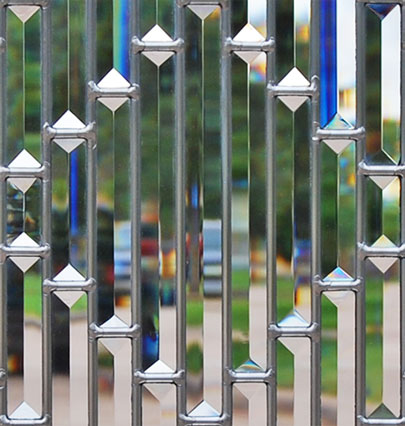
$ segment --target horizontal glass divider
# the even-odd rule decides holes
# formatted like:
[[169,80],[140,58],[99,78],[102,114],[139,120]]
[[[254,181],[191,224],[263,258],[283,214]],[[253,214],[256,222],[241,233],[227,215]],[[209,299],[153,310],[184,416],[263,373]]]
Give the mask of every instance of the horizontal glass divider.
[[5,180],[10,177],[15,178],[31,178],[48,179],[49,175],[50,168],[45,165],[38,167],[27,167],[22,168],[6,167],[0,167],[0,180]]
[[128,98],[137,99],[139,98],[140,88],[138,84],[133,84],[127,88],[101,88],[93,81],[88,82],[89,92],[89,99],[106,98]]
[[405,173],[405,165],[368,165],[362,160],[358,165],[358,170],[361,174],[369,176],[393,176],[404,177]]
[[15,257],[40,257],[44,258],[48,256],[50,252],[50,244],[44,244],[37,247],[12,247],[5,244],[0,244],[0,261],[4,261],[5,258],[10,256]]
[[46,142],[50,141],[53,139],[84,139],[91,143],[91,142],[95,143],[96,138],[95,127],[95,122],[89,124],[82,128],[76,129],[69,129],[55,128],[48,124],[50,123],[45,123],[43,127],[43,137]]
[[183,414],[179,414],[179,425],[184,426],[192,424],[196,424],[211,425],[211,424],[218,425],[226,424],[229,420],[230,416],[228,413],[225,413],[220,416],[211,416],[207,417],[201,416],[190,416]]
[[1,416],[0,417],[0,425],[3,426],[51,426],[51,418],[48,414],[40,418],[26,419],[13,419],[8,417],[4,415],[3,415]]
[[0,0],[0,7],[13,6],[29,6],[48,7],[51,2],[51,0]]
[[367,425],[372,425],[381,426],[388,425],[405,425],[405,417],[394,419],[380,419],[376,418],[370,419],[363,416],[358,416],[358,421],[359,419],[360,424]]
[[212,5],[223,7],[227,7],[229,4],[229,0],[215,0],[217,1],[209,0],[177,0],[177,5],[181,7],[186,7],[190,5]]
[[322,292],[339,291],[354,291],[356,292],[363,288],[364,280],[359,278],[354,280],[349,280],[345,281],[341,280],[335,280],[322,281],[319,277],[315,277],[313,281],[313,287],[314,291],[318,294]]
[[363,243],[358,244],[359,253],[362,260],[368,257],[396,257],[400,258],[405,257],[405,244],[401,244],[400,246],[396,247],[388,247],[384,248],[368,246],[367,244]]
[[234,383],[257,383],[270,384],[274,384],[275,380],[275,373],[273,369],[270,369],[266,371],[260,372],[242,372],[231,369],[226,369],[227,377],[227,384]]
[[147,41],[143,41],[135,36],[131,41],[132,53],[137,54],[143,52],[172,52],[177,53],[183,50],[184,46],[184,40],[180,38],[172,41],[161,41],[157,42]]

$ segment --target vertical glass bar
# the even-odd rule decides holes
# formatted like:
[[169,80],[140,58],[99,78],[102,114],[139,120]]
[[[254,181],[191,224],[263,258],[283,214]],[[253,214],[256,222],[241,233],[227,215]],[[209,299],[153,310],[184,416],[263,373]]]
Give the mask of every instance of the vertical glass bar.
[[9,362],[8,403],[8,415],[13,418],[39,418],[42,411],[42,349],[41,326],[42,301],[41,286],[41,263],[38,258],[12,257],[6,261],[8,289],[8,298],[7,302],[8,314],[8,346]]
[[266,389],[264,384],[256,383],[236,384],[233,389],[233,397],[234,401],[233,408],[233,425],[236,426],[263,426],[267,425]]
[[174,36],[174,22],[173,3],[169,0],[157,0],[153,1],[145,0],[140,0],[140,16],[141,34],[147,33],[154,25],[158,25],[162,28],[172,37]]
[[186,108],[186,135],[188,142],[187,198],[188,230],[187,244],[190,261],[188,275],[187,304],[187,361],[189,370],[187,403],[191,415],[214,415],[221,411],[221,326],[221,282],[221,209],[220,124],[219,120],[220,112],[219,102],[220,84],[219,68],[220,64],[219,24],[220,8],[211,5],[205,7],[189,6],[185,12],[186,22]]
[[174,385],[164,384],[148,384],[143,386],[143,398],[142,402],[143,412],[143,426],[176,426],[176,394]]
[[329,140],[323,143],[321,149],[322,170],[321,177],[322,216],[321,221],[323,254],[321,260],[322,274],[325,279],[351,279],[354,273],[355,227],[355,141]]
[[368,158],[370,162],[391,164],[399,162],[400,106],[400,8],[394,4],[371,4],[367,6],[366,19],[367,32],[369,36],[366,45],[366,109],[367,117],[366,126],[367,130],[366,145]]
[[345,291],[343,292],[325,292],[322,302],[322,393],[323,418],[325,422],[335,419],[337,426],[354,426],[355,418],[354,406],[355,402],[355,351],[354,347],[355,341],[355,301],[353,292]]
[[372,257],[366,263],[366,364],[367,414],[369,418],[397,418],[400,414],[400,382],[401,378],[400,367],[400,302],[399,265],[398,258],[384,258]]

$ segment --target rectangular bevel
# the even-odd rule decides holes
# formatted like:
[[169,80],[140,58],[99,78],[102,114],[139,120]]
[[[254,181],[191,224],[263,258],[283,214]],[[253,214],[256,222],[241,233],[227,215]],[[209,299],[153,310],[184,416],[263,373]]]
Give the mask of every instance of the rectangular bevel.
[[400,414],[401,352],[400,325],[400,272],[399,259],[387,257],[371,257],[365,260],[365,309],[366,313],[365,344],[366,363],[365,367],[366,379],[366,415],[371,418],[397,418]]
[[355,293],[348,291],[339,292],[324,292],[322,296],[322,326],[321,339],[322,363],[321,367],[322,383],[322,418],[325,424],[335,424],[339,426],[354,426],[355,418],[354,408],[355,404]]
[[22,416],[37,418],[41,416],[42,410],[42,393],[43,389],[42,376],[42,299],[42,293],[41,260],[37,257],[11,257],[5,262],[7,281],[7,319],[8,383],[7,389],[8,395],[8,415],[12,418],[18,418]]
[[[83,277],[87,277],[87,260],[86,255],[88,242],[87,237],[86,210],[87,201],[86,184],[86,147],[83,140],[72,140],[72,146],[68,147],[61,139],[54,139],[51,144],[51,161],[55,165],[52,170],[52,277],[56,275],[69,265],[79,272]],[[71,149],[77,142],[77,146]]]
[[131,426],[132,411],[131,406],[132,379],[131,360],[131,340],[124,338],[103,338],[98,341],[98,400],[99,422],[100,426]]
[[233,385],[233,426],[267,426],[267,418],[266,385],[259,383],[242,383]]
[[144,384],[142,387],[142,400],[143,426],[153,426],[157,425],[164,426],[174,426],[177,424],[176,407],[176,389],[174,385],[170,384]]
[[41,153],[40,146],[41,119],[40,115],[41,107],[40,52],[40,26],[41,20],[38,6],[19,7],[15,5],[7,8],[7,93],[8,112],[6,117],[7,123],[7,138],[4,143],[5,156],[4,160],[7,164],[16,158],[25,149],[31,155],[40,160]]

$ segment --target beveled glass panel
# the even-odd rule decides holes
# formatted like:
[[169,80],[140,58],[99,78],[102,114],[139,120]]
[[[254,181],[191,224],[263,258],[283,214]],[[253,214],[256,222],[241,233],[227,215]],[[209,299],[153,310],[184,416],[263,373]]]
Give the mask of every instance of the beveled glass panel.
[[34,263],[30,266],[26,265],[25,271],[17,266],[25,258],[18,258],[13,257],[6,260],[7,282],[7,305],[8,367],[8,416],[19,418],[23,412],[30,417],[40,417],[42,410],[42,392],[43,388],[42,379],[42,324],[41,320],[42,308],[41,263],[38,258],[31,258]]
[[233,396],[234,400],[233,409],[233,426],[263,426],[267,425],[266,387],[264,384],[256,383],[246,383],[244,384],[235,384],[233,388]]
[[306,338],[279,338],[277,344],[277,381],[278,385],[277,394],[277,407],[278,419],[282,419],[285,423],[295,426],[309,426],[310,424],[310,355],[310,341]]
[[353,292],[346,291],[342,292],[325,292],[322,301],[322,405],[323,423],[328,424],[335,424],[339,426],[354,426],[355,416],[355,297]]
[[366,20],[368,39],[366,45],[366,123],[367,132],[366,139],[368,161],[373,162],[390,164],[399,162],[400,149],[399,144],[400,120],[400,8],[393,5],[388,4],[380,11],[377,5],[368,5],[366,13]]
[[220,155],[220,41],[219,26],[220,10],[216,7],[204,20],[189,8],[185,11],[186,19],[186,117],[187,156],[188,160],[186,175],[187,225],[187,246],[189,250],[188,280],[187,287],[187,350],[188,384],[187,407],[191,415],[203,414],[212,415],[221,410],[221,328],[217,326],[221,321],[222,272],[221,267],[221,178]]
[[85,64],[84,56],[85,36],[85,3],[81,0],[55,0],[52,4],[52,54],[55,59],[52,63],[53,89],[53,120],[57,120],[60,117],[68,110],[77,116],[83,122],[85,117],[86,89]]
[[25,147],[35,158],[40,159],[40,132],[41,128],[40,115],[41,90],[40,83],[40,14],[37,7],[28,7],[29,10],[25,12],[21,7],[8,7],[7,12],[7,101],[8,106],[7,125],[7,139],[5,143],[5,161],[9,162]]
[[400,178],[391,176],[372,176],[367,178],[366,182],[368,210],[367,211],[367,228],[366,241],[371,245],[378,247],[388,247],[400,244]]
[[354,276],[355,234],[355,185],[356,181],[355,172],[355,141],[324,141],[321,146],[321,162],[322,166],[321,179],[321,196],[322,202],[321,206],[322,216],[321,220],[322,232],[322,251],[321,266],[323,279],[349,279]]
[[175,250],[174,207],[174,173],[172,160],[174,156],[174,113],[173,78],[174,60],[170,58],[159,66],[148,58],[143,56],[140,61],[141,73],[141,84],[148,88],[148,96],[141,97],[141,109],[144,119],[141,128],[142,155],[141,180],[141,215],[142,301],[144,307],[142,320],[143,334],[143,369],[148,370],[159,360],[164,364],[155,364],[157,368],[168,368],[172,370],[176,369],[175,360],[176,353],[175,338],[176,327],[175,306]]
[[54,276],[69,264],[70,264],[85,277],[87,272],[86,257],[87,242],[86,233],[86,179],[85,172],[86,148],[83,142],[71,152],[67,152],[55,140],[52,144],[52,161],[59,166],[52,168],[52,259]]
[[309,104],[304,104],[294,114],[278,100],[277,105],[276,159],[276,201],[277,235],[277,317],[279,321],[292,311],[298,314],[304,322],[310,320],[310,255],[311,251],[309,217],[310,208],[309,203],[310,198],[309,169],[308,113]]
[[[99,340],[98,349],[98,363],[99,373],[98,398],[99,422],[100,426],[131,426],[131,393],[132,389],[131,358],[131,340],[123,338],[103,338]],[[114,325],[111,321],[110,326],[114,329]]]
[[401,380],[400,361],[400,296],[399,273],[399,261],[394,258],[369,258],[366,262],[366,275],[365,280],[366,298],[366,388],[367,408],[366,412],[369,417],[397,418],[400,413],[400,384]]
[[143,396],[142,400],[143,414],[143,426],[176,426],[176,391],[175,386],[168,384],[148,384],[143,386]]
[[[53,417],[55,423],[62,426],[69,426],[75,424],[81,424],[86,421],[88,413],[88,385],[87,381],[88,369],[87,354],[88,338],[87,333],[88,329],[87,322],[87,302],[85,294],[79,291],[57,291],[52,296],[53,342]],[[59,280],[56,276],[53,280]]]
[[174,35],[174,16],[173,3],[169,0],[154,0],[156,1],[140,0],[140,12],[141,34],[143,35],[149,31],[154,25],[158,25],[163,28],[165,32],[167,32],[172,38]]

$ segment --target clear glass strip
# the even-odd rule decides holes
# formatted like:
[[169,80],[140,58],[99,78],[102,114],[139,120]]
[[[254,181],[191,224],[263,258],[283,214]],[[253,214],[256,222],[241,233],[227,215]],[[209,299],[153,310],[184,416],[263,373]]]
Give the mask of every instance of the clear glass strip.
[[176,426],[176,393],[174,385],[164,384],[148,384],[143,386],[143,397],[142,401],[143,413],[143,426]]
[[263,426],[267,425],[266,389],[265,384],[255,383],[235,384],[233,390],[233,426]]

